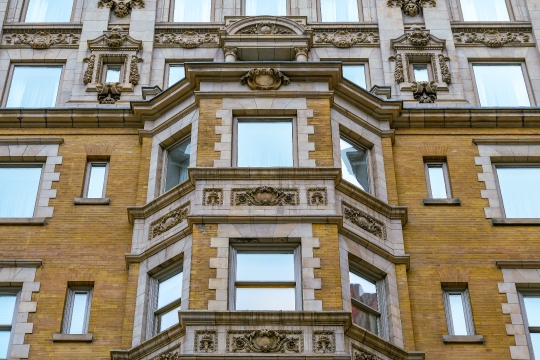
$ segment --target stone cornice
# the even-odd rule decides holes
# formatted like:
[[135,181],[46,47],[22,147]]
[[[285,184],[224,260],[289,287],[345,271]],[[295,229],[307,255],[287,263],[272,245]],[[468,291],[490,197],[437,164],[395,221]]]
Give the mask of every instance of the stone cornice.
[[395,140],[395,132],[393,129],[387,130],[382,130],[375,126],[353,113],[341,106],[336,103],[332,104],[332,108],[341,114],[352,120],[373,133],[383,138],[391,138],[393,144]]
[[498,267],[502,269],[540,269],[540,261],[538,260],[498,260],[500,261],[496,261],[497,268]]
[[540,138],[473,138],[473,144],[478,145],[540,145]]
[[9,268],[13,267],[28,268],[38,268],[42,266],[42,260],[40,259],[0,259],[0,268]]
[[64,143],[64,139],[59,137],[43,138],[22,138],[12,137],[10,138],[0,138],[0,145],[52,145],[56,144],[60,145]]
[[331,180],[338,181],[341,177],[341,169],[325,167],[303,168],[294,167],[286,168],[200,168],[189,168],[189,176],[192,183],[198,180],[268,180],[272,179],[285,180]]

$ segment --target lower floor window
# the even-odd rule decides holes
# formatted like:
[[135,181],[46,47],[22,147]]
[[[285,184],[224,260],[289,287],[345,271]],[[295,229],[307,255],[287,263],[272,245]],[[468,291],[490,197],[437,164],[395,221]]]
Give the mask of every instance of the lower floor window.
[[497,166],[496,171],[506,219],[507,218],[540,218],[540,167]]
[[9,358],[10,345],[12,334],[12,324],[14,323],[16,303],[17,303],[17,293],[0,293],[0,359],[5,359]]
[[87,334],[89,322],[91,305],[92,299],[93,287],[89,286],[72,286],[68,288],[68,292],[65,309],[63,325],[63,334]]
[[18,166],[0,164],[0,218],[28,218],[33,217],[36,204],[42,171],[42,166],[28,166],[24,165]]
[[529,339],[530,343],[530,348],[532,352],[531,359],[540,359],[540,295],[523,295],[523,303],[525,308],[524,315],[524,322],[526,326]]
[[159,333],[173,326],[178,323],[178,312],[181,307],[181,297],[182,293],[183,273],[176,265],[175,267],[157,276],[154,281],[155,291],[157,291],[157,295],[154,301],[152,312],[153,312],[154,334]]
[[357,325],[375,334],[379,334],[379,325],[381,314],[379,310],[379,304],[376,283],[354,272],[349,271],[350,288],[352,311],[352,321]]

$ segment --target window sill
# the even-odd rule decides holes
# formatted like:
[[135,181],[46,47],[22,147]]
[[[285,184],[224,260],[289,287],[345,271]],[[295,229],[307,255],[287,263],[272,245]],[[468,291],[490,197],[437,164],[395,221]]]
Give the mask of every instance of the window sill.
[[443,335],[443,342],[446,343],[459,343],[480,344],[484,344],[484,339],[483,335]]
[[110,203],[110,198],[75,198],[74,200],[74,204],[77,205],[109,205]]
[[93,334],[90,333],[86,334],[66,334],[56,333],[54,334],[53,335],[53,342],[92,342],[93,338]]
[[494,226],[505,226],[526,225],[536,225],[536,226],[540,225],[540,218],[494,218],[493,217],[492,222]]
[[460,206],[461,204],[460,199],[458,198],[437,199],[431,198],[424,198],[423,201],[424,205],[441,205]]
[[28,225],[41,226],[45,225],[46,221],[46,218],[42,218],[34,217],[32,218],[0,218],[0,225]]

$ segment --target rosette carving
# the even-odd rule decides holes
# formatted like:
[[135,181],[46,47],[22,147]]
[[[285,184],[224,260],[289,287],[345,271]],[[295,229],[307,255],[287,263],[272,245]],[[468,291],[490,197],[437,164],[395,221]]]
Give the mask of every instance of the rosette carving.
[[284,206],[286,205],[295,206],[299,204],[299,189],[276,188],[263,186],[251,189],[242,188],[236,189],[232,189],[231,194],[231,204],[234,206]]
[[109,8],[114,11],[115,15],[119,17],[125,17],[130,14],[133,8],[136,7],[144,8],[145,4],[144,0],[132,0],[128,1],[114,0],[100,0],[98,3],[98,7],[101,8],[105,6]]
[[298,330],[292,331],[279,331],[263,329],[252,331],[248,330],[230,331],[228,333],[227,352],[248,353],[252,352],[257,353],[303,353],[303,332]]
[[275,90],[279,89],[282,84],[286,85],[290,84],[290,79],[284,75],[278,70],[273,68],[259,68],[250,70],[247,74],[240,78],[241,85],[247,84],[251,89],[256,90]]

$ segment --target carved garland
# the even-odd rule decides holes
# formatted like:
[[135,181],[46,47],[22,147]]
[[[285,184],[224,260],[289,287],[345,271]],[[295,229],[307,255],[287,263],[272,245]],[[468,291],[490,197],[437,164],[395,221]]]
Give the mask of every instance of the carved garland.
[[119,17],[125,17],[131,13],[132,9],[136,6],[141,8],[145,8],[145,4],[144,0],[131,0],[127,1],[117,0],[100,0],[97,7],[102,8],[105,6],[109,8],[114,11],[115,15]]
[[307,191],[307,197],[308,205],[315,206],[324,206],[328,205],[328,201],[327,188],[308,188]]
[[251,189],[247,188],[236,188],[231,190],[231,205],[236,206],[287,206],[285,205],[294,206],[299,205],[299,189],[285,188],[276,188],[263,186]]
[[431,38],[429,33],[423,30],[420,26],[414,24],[411,28],[412,32],[406,33],[406,37],[409,42],[414,46],[420,47],[424,47],[429,43],[430,39]]
[[357,44],[379,44],[379,38],[378,34],[371,32],[370,33],[358,32],[354,34],[346,30],[340,30],[330,34],[326,32],[316,34],[314,40],[315,44],[332,44],[339,48],[348,48],[353,46]]
[[83,79],[84,84],[86,85],[92,82],[93,78],[93,73],[95,61],[95,55],[92,55],[88,58],[84,58],[83,61],[88,63],[88,65],[86,71],[84,72]]
[[223,189],[219,188],[205,188],[207,189],[203,189],[203,206],[218,206],[223,205],[223,200],[224,198],[223,193]]
[[447,84],[451,84],[451,75],[447,62],[450,61],[450,58],[445,56],[441,54],[438,55],[438,56],[441,69],[442,81],[446,82]]
[[175,209],[169,213],[156,220],[150,224],[149,235],[149,240],[150,240],[164,233],[180,223],[188,217],[189,213],[189,202],[188,202]]
[[71,33],[66,34],[60,33],[52,34],[48,31],[36,31],[32,33],[13,33],[9,36],[5,36],[5,40],[8,45],[22,45],[20,44],[28,45],[34,49],[47,49],[54,45],[77,45],[80,38]]
[[476,32],[467,33],[463,32],[454,35],[455,40],[457,45],[466,44],[483,44],[489,47],[501,47],[507,44],[526,44],[530,42],[530,36],[522,32],[516,33],[509,32],[505,34],[501,34],[497,29],[490,29],[485,31],[480,35]]
[[181,33],[160,33],[155,36],[155,44],[160,45],[176,44],[184,48],[195,48],[200,46],[204,44],[217,44],[218,40],[217,38],[217,34],[213,33],[200,33],[193,31],[188,31]]
[[180,356],[178,350],[180,346],[181,345],[177,345],[167,351],[156,356],[150,359],[151,360],[179,360]]
[[[137,64],[143,61],[142,59],[135,55],[132,55],[130,66],[129,82],[134,85],[136,85],[139,83],[140,77]],[[127,61],[127,56],[126,58],[126,63]]]
[[313,352],[317,354],[332,354],[336,352],[336,348],[335,331],[314,331],[312,336],[312,340]]
[[405,82],[403,66],[402,57],[401,53],[396,55],[389,58],[390,61],[394,61],[396,65],[395,66],[394,75],[395,81],[399,84],[403,82]]
[[303,331],[297,330],[285,330],[279,331],[273,330],[264,329],[260,330],[246,330],[228,331],[227,336],[227,342],[226,351],[234,353],[248,353],[252,352],[257,353],[303,353],[304,349],[303,338]]
[[386,4],[390,7],[401,7],[401,8],[405,15],[413,17],[418,15],[422,13],[423,7],[427,5],[436,6],[436,0],[388,0]]
[[387,240],[387,232],[385,224],[381,221],[376,219],[372,216],[359,209],[352,206],[342,201],[343,210],[343,214],[344,218],[367,232],[372,234],[377,237],[383,240]]
[[355,351],[353,356],[353,360],[383,360],[382,358],[378,356],[365,351],[360,349]]
[[195,331],[194,347],[194,351],[198,353],[213,353],[217,351],[217,342],[218,340],[216,331],[204,330]]

